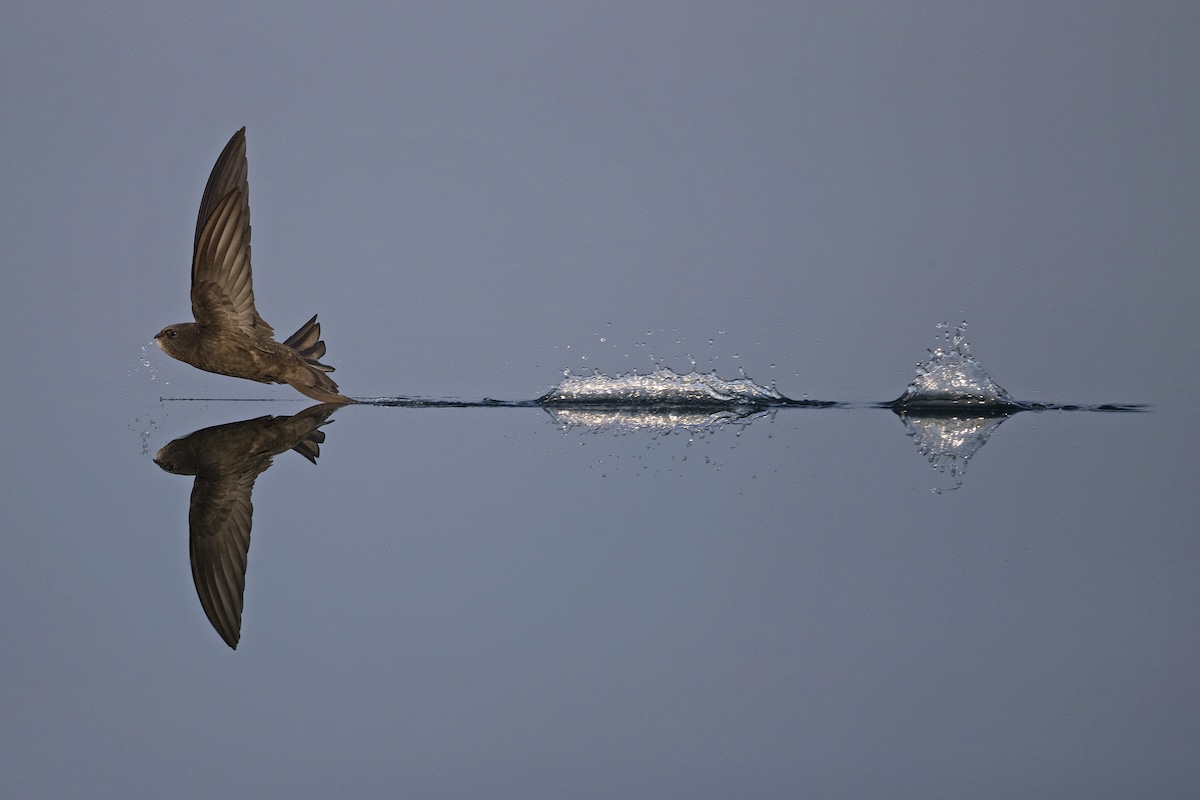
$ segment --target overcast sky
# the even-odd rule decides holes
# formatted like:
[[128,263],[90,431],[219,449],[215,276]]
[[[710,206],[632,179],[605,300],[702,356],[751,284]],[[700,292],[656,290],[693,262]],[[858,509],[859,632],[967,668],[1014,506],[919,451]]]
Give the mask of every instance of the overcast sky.
[[[941,320],[968,319],[975,348],[1003,386],[1040,400],[1134,401],[1191,390],[1191,378],[1164,374],[1143,355],[1169,342],[1181,359],[1196,362],[1197,211],[1200,54],[1192,44],[1200,13],[1185,4],[1004,3],[755,4],[440,4],[147,6],[121,3],[92,8],[20,3],[9,10],[3,36],[2,228],[7,248],[3,318],[25,345],[12,354],[23,384],[75,379],[59,365],[82,329],[106,342],[89,377],[133,394],[145,374],[122,386],[143,342],[168,322],[186,319],[191,233],[204,181],[224,143],[243,124],[248,132],[256,294],[265,319],[285,333],[319,311],[337,376],[348,393],[536,397],[566,368],[645,369],[657,358],[774,380],[789,394],[873,400],[898,395]],[[156,358],[166,379],[191,394],[239,397],[248,388]]]

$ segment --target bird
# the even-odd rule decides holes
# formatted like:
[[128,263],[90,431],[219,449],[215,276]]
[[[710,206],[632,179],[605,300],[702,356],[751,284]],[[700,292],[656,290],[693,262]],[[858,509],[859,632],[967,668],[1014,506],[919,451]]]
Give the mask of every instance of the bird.
[[318,361],[327,353],[316,314],[282,343],[275,341],[273,328],[261,318],[255,306],[252,279],[245,126],[233,135],[214,165],[202,197],[195,234],[191,278],[190,300],[195,321],[168,325],[153,337],[159,348],[168,355],[205,371],[267,383],[287,383],[303,394],[322,403],[348,404],[356,401],[339,393],[337,384],[327,375],[335,369]]
[[342,404],[314,405],[293,416],[267,416],[205,428],[166,444],[153,459],[162,470],[174,474],[195,476],[189,508],[189,548],[193,580],[202,607],[212,626],[229,647],[236,649],[239,641],[253,510],[251,495],[256,479],[272,465],[273,457],[293,449],[315,465],[326,434],[319,428],[333,421],[330,417]]

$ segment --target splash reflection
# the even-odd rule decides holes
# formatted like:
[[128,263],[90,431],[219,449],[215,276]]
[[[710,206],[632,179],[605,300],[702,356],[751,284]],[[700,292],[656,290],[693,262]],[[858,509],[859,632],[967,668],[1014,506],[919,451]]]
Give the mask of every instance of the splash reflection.
[[[912,437],[921,455],[926,458],[935,470],[948,476],[952,480],[951,491],[962,486],[968,462],[983,446],[994,432],[1011,414],[997,413],[986,416],[926,415],[900,413],[908,437]],[[945,490],[935,486],[932,491],[939,493]]]
[[731,424],[747,425],[761,418],[773,416],[774,410],[746,406],[708,411],[676,408],[602,408],[559,406],[546,406],[546,411],[562,431],[581,429],[588,432],[643,433],[662,435],[679,432],[702,433],[713,431]]

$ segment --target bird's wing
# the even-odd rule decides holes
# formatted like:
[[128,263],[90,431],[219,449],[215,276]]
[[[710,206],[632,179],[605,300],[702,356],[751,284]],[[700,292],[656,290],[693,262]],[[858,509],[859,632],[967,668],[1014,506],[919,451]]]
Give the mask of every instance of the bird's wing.
[[198,244],[202,232],[215,207],[234,189],[241,189],[244,204],[248,205],[248,168],[246,154],[245,127],[233,135],[218,158],[210,175],[203,194],[198,216],[195,234],[195,243]]
[[273,336],[273,329],[259,316],[254,303],[251,266],[251,234],[246,173],[244,129],[234,136],[217,161],[203,195],[194,246],[191,297],[194,316],[200,325],[236,328],[268,337]]
[[218,477],[197,476],[193,489],[189,517],[189,544],[192,573],[198,596],[205,614],[222,639],[232,648],[236,648],[239,639],[252,516],[251,494],[254,482],[261,470],[252,469]]
[[249,208],[242,202],[241,190],[234,189],[218,203],[198,239],[193,262],[191,296],[193,313],[200,326],[236,328],[270,337],[274,330],[258,314],[254,302],[250,256]]

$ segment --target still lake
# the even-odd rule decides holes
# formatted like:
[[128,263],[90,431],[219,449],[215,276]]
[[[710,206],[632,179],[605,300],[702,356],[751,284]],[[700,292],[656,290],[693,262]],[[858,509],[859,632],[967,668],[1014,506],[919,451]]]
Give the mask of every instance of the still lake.
[[[1157,407],[1141,413],[1021,412],[1003,420],[957,478],[934,468],[895,412],[870,408],[783,408],[707,429],[579,425],[540,408],[344,407],[331,414],[316,463],[286,451],[257,480],[240,644],[231,651],[204,616],[188,565],[188,508],[193,479],[167,474],[151,459],[168,442],[206,427],[303,411],[306,401],[163,401],[144,380],[141,395],[99,408],[58,396],[23,405],[15,446],[28,457],[6,476],[5,665],[13,765],[54,748],[63,768],[15,770],[4,780],[14,794],[86,795],[95,786],[136,796],[377,796],[382,785],[423,797],[795,796],[861,797],[887,786],[897,796],[1132,796],[1196,782],[1198,543],[1195,479],[1170,465],[1200,434],[1193,409]],[[43,504],[48,481],[62,502]]]

